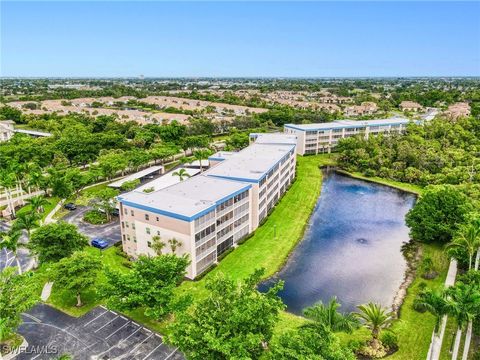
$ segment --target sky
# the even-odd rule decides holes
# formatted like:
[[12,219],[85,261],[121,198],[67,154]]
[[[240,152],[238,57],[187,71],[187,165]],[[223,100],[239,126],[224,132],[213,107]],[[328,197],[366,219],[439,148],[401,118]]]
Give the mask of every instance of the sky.
[[142,74],[146,77],[302,77],[425,76],[480,76],[480,2],[359,2],[178,2],[82,1],[30,2],[1,0],[0,5],[1,19],[0,76],[50,77],[135,77]]

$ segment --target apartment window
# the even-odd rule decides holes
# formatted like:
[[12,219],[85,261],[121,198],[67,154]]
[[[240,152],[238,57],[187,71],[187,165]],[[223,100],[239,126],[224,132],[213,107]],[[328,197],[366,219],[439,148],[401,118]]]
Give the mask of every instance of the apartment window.
[[217,220],[217,226],[219,226],[224,223],[233,218],[233,211],[231,211],[226,214],[218,219]]
[[133,236],[133,240],[135,244],[137,241],[136,236]]
[[150,241],[147,241],[147,245],[150,249],[151,248],[151,244],[152,245]]
[[151,233],[150,229],[148,226],[146,229],[146,233],[149,234]]
[[131,216],[134,216],[134,211],[132,209],[130,213],[131,213]]
[[145,214],[145,220],[147,220],[148,222],[149,218],[149,214]]
[[217,256],[221,255],[223,253],[231,247],[232,247],[233,243],[233,235],[226,240],[218,245],[217,248]]
[[234,196],[234,202],[236,203],[242,200],[248,196],[248,191],[249,190],[245,191],[239,194]]
[[215,232],[215,224],[212,224],[201,231],[195,234],[195,241],[197,242]]
[[124,233],[122,236],[123,238],[123,242],[127,241],[126,240],[126,237]]
[[127,235],[127,240],[130,241],[131,240],[130,235]]
[[124,208],[124,214],[127,215],[128,215],[128,209],[126,208]]
[[217,206],[217,212],[223,211],[224,210],[230,206],[233,205],[233,198],[231,198]]
[[122,220],[121,224],[122,228],[125,228],[125,224]]
[[157,230],[157,235],[160,236],[160,232],[161,231]]
[[159,217],[157,215],[156,219],[157,223],[159,221]]
[[126,220],[125,224],[126,228],[129,228],[129,224]]
[[266,180],[266,177],[264,177],[264,178],[260,180],[259,185],[259,187],[261,187],[265,184]]

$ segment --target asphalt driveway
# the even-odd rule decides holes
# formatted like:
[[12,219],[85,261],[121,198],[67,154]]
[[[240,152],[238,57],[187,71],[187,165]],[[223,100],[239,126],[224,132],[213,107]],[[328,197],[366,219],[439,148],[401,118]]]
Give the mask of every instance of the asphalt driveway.
[[108,224],[100,225],[94,225],[87,223],[82,220],[85,213],[93,208],[87,206],[78,206],[76,210],[71,211],[61,219],[67,222],[76,225],[81,233],[85,235],[91,239],[97,238],[101,238],[105,240],[109,243],[109,246],[111,246],[117,242],[121,241],[121,234],[119,218],[114,216],[114,221]]
[[106,360],[110,359],[141,360],[181,360],[185,359],[176,349],[166,345],[161,336],[140,325],[132,320],[113,311],[108,310],[101,306],[95,308],[80,318],[75,318],[65,314],[45,304],[39,304],[23,315],[23,322],[19,328],[19,333],[28,341],[28,347],[22,349],[15,359],[21,360],[32,359],[54,359],[63,354],[69,354],[76,360]]

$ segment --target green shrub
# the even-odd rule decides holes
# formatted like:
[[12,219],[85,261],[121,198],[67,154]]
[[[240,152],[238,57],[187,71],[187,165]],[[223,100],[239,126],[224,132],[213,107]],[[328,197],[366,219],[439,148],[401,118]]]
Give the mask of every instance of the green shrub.
[[102,213],[97,210],[90,210],[85,213],[83,217],[83,221],[95,225],[99,225],[104,224],[108,222],[106,215]]
[[398,347],[398,338],[396,334],[390,331],[386,331],[382,333],[381,337],[381,341],[384,346],[391,350],[399,348]]

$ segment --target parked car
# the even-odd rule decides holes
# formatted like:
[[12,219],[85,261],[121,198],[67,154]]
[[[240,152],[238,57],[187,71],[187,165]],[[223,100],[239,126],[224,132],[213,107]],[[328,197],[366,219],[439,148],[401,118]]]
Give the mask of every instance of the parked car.
[[116,208],[112,210],[112,215],[118,217],[119,215],[119,209]]
[[64,205],[64,208],[71,211],[75,210],[77,208],[75,204],[73,203],[68,203]]
[[108,243],[107,241],[100,238],[96,238],[92,240],[91,245],[94,247],[101,249],[106,249],[104,248],[108,247]]

